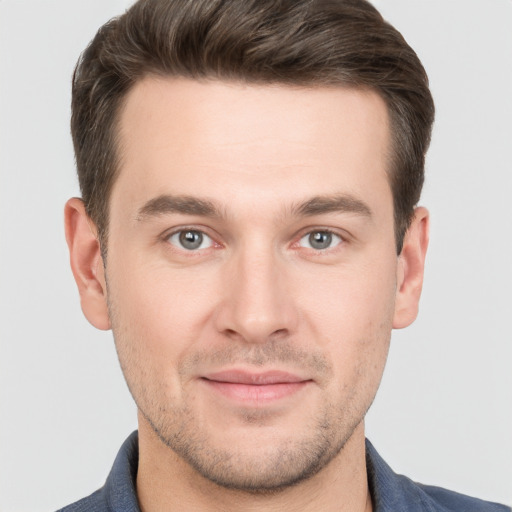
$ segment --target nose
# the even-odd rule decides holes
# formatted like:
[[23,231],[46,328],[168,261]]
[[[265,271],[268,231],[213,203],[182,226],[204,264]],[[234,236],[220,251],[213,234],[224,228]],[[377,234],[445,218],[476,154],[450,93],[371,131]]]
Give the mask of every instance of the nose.
[[298,315],[290,285],[290,273],[285,261],[271,250],[265,250],[261,249],[246,250],[233,257],[227,266],[222,285],[224,291],[216,312],[216,329],[230,338],[253,344],[266,342],[273,339],[290,336],[296,330]]

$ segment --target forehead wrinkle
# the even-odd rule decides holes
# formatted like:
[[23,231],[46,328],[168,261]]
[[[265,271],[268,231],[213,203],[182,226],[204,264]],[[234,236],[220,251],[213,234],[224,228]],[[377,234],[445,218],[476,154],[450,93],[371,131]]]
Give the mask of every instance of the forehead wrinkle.
[[136,218],[139,221],[143,221],[149,218],[175,213],[180,214],[201,216],[213,218],[226,218],[224,210],[209,199],[183,195],[174,195],[164,194],[149,200],[138,210]]

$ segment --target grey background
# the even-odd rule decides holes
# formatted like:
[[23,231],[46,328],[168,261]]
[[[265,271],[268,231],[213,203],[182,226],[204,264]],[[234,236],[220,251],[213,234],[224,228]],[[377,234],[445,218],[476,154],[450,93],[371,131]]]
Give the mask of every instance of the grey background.
[[[511,333],[512,299],[511,223],[512,171],[512,2],[508,0],[381,0],[375,2],[388,19],[395,24],[418,53],[429,73],[438,111],[422,203],[432,210],[432,236],[420,317],[411,328],[395,333],[383,384],[367,420],[368,435],[392,468],[417,480],[512,504],[512,337]],[[70,94],[70,77],[75,61],[100,24],[124,10],[129,2],[121,0],[2,0],[0,8],[0,511],[50,511],[92,492],[103,483],[122,440],[136,427],[135,409],[120,373],[110,333],[95,331],[83,318],[68,262],[62,223],[64,200],[78,192],[68,125]]]

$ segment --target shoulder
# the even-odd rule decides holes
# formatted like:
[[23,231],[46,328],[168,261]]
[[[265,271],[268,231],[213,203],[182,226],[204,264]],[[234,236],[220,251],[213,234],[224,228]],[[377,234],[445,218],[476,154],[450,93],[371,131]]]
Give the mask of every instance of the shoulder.
[[404,476],[395,473],[380,456],[371,443],[367,439],[366,448],[368,480],[373,501],[376,512],[396,512],[400,511],[415,512],[512,512],[511,507],[478,499],[439,487],[419,484]]
[[103,489],[98,490],[89,496],[82,499],[76,502],[66,506],[58,510],[57,512],[109,512],[110,509],[104,495]]
[[421,491],[427,495],[431,502],[436,504],[440,510],[448,512],[512,512],[511,508],[505,505],[486,501],[465,495],[439,487],[420,484],[415,484],[411,482],[412,485],[416,485]]
[[136,430],[128,438],[123,444],[115,460],[112,468],[103,487],[89,496],[58,510],[57,512],[140,512],[138,505],[136,494],[135,485],[138,463],[138,438]]

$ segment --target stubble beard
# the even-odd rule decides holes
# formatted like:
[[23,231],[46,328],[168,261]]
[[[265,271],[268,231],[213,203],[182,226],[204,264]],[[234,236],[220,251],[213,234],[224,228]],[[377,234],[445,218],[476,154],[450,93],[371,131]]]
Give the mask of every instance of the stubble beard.
[[[166,399],[164,404],[155,401],[155,397],[166,397],[164,389],[145,389],[138,378],[133,373],[133,358],[128,371],[123,364],[124,358],[120,358],[128,385],[140,412],[163,444],[170,449],[205,479],[226,489],[261,495],[278,493],[314,476],[324,468],[339,454],[362,420],[371,402],[364,405],[363,410],[355,405],[361,404],[354,389],[345,398],[343,405],[329,402],[310,416],[284,439],[269,446],[263,440],[256,450],[233,445],[229,438],[221,440],[220,445],[209,430],[207,425],[202,427],[190,405],[194,400],[181,400],[182,406],[171,406],[174,400]],[[278,360],[304,361],[305,354],[298,354],[296,349],[289,347],[285,349],[281,344],[278,350],[269,345],[251,351],[237,350],[224,350],[221,358],[226,362],[234,357],[245,362],[261,365]],[[247,426],[248,436],[258,436],[262,429],[266,429],[266,416],[273,416],[267,410],[241,412],[235,420]],[[313,358],[309,353],[310,365],[324,366],[324,371],[330,372],[326,361]],[[220,356],[209,354],[209,360]]]
[[[268,450],[263,446],[255,452],[247,453],[227,441],[222,448],[214,445],[208,433],[198,428],[192,412],[186,408],[162,416],[150,417],[139,406],[139,409],[162,443],[169,448],[204,478],[223,488],[254,494],[273,494],[282,491],[314,476],[330,463],[342,450],[363,418],[355,420],[341,428],[341,415],[325,411],[321,418],[298,439],[290,439]],[[246,418],[247,423],[259,423],[258,414],[248,414]],[[256,427],[253,435],[259,435]]]
[[[342,450],[364,418],[375,396],[381,374],[376,382],[363,382],[364,391],[357,385],[347,391],[342,400],[326,400],[321,408],[312,413],[305,424],[298,425],[297,429],[279,443],[266,447],[263,442],[260,449],[247,451],[225,440],[219,447],[207,427],[202,428],[191,406],[192,400],[181,400],[181,406],[169,397],[161,383],[155,380],[148,380],[148,370],[152,366],[141,348],[145,344],[132,341],[124,329],[116,329],[115,315],[111,312],[112,327],[119,359],[129,389],[140,412],[163,444],[170,449],[205,479],[226,489],[261,495],[278,493],[314,476],[329,464]],[[196,354],[180,366],[180,373],[187,373],[201,361],[229,364],[235,361],[262,367],[280,362],[293,363],[302,368],[314,368],[314,374],[332,374],[332,367],[322,354],[312,354],[298,349],[284,340],[251,347],[231,345],[214,353]],[[258,428],[265,424],[265,411],[247,412],[237,419],[255,427],[249,435],[258,436]],[[363,374],[367,369],[361,361],[355,374]]]

